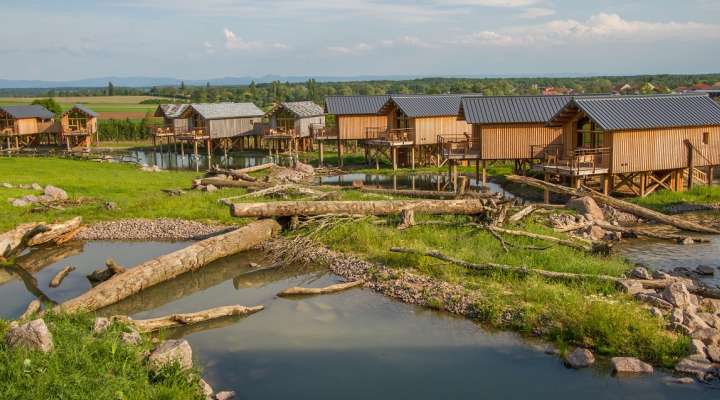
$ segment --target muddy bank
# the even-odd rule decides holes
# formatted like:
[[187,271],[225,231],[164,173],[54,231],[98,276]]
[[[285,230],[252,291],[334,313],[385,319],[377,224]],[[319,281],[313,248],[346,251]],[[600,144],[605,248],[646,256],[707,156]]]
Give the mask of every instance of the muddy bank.
[[90,225],[76,237],[80,240],[141,240],[164,241],[187,240],[201,240],[236,228],[232,226],[218,225],[178,219],[127,219],[121,220],[95,223]]

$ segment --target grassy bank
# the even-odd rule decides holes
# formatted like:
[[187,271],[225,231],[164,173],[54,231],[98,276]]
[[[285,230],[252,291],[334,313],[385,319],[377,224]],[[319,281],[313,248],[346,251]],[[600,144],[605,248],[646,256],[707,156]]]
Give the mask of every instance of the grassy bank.
[[[353,253],[371,261],[400,269],[406,269],[463,286],[480,294],[481,301],[474,305],[476,320],[494,328],[513,330],[528,335],[541,337],[554,343],[561,349],[571,346],[587,346],[600,354],[635,356],[659,365],[670,366],[687,352],[688,339],[668,333],[665,328],[665,321],[653,316],[644,308],[612,285],[589,282],[572,284],[504,273],[480,274],[459,266],[448,264],[431,258],[390,253],[389,248],[395,246],[424,250],[435,249],[457,258],[477,263],[492,262],[554,271],[619,276],[632,267],[617,256],[604,257],[592,255],[562,246],[553,246],[544,250],[531,250],[513,246],[506,254],[498,240],[486,231],[475,228],[455,226],[419,226],[403,231],[396,230],[394,222],[387,226],[380,226],[367,222],[339,225],[321,236],[323,242],[336,250]],[[538,233],[558,235],[539,223],[528,223],[519,228]],[[531,239],[508,237],[509,242],[521,246],[543,244]],[[452,221],[463,222],[463,217],[447,218]]]
[[720,186],[715,185],[713,186],[695,186],[692,190],[683,192],[676,192],[665,190],[654,193],[644,198],[634,198],[633,201],[640,205],[662,211],[668,207],[679,204],[720,204]]
[[[49,315],[44,318],[53,336],[54,350],[48,354],[20,349],[8,349],[3,340],[0,345],[0,398],[6,399],[169,399],[203,399],[197,383],[197,376],[182,372],[178,367],[168,367],[156,374],[147,370],[144,353],[152,348],[146,337],[139,346],[130,346],[122,343],[120,339],[121,333],[128,328],[114,323],[106,333],[96,336],[92,334],[93,319],[85,315]],[[7,322],[0,320],[0,336],[4,337],[8,327]]]

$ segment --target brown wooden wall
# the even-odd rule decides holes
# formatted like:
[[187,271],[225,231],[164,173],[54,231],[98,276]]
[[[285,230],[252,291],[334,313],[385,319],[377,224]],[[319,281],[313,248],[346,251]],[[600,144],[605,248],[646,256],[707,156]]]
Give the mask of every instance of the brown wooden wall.
[[[93,134],[97,133],[98,125],[98,121],[97,117],[87,118],[86,130],[87,128],[88,133]],[[69,115],[66,114],[61,117],[60,122],[60,132],[70,132],[69,123]]]
[[[563,141],[563,128],[557,127],[548,127],[543,124],[495,124],[491,125],[479,125],[474,132],[475,136],[480,135],[481,151],[482,159],[491,160],[506,160],[527,159],[531,158],[531,146],[536,145],[540,145],[545,146],[553,144],[561,144]],[[536,152],[542,149],[537,148]]]
[[226,138],[249,134],[253,131],[254,124],[257,122],[261,122],[262,117],[254,117],[250,118],[234,118],[211,120],[207,120],[206,123],[207,131],[211,139]]
[[388,117],[384,115],[336,115],[336,123],[339,134],[339,139],[348,140],[366,139],[366,128],[375,128],[386,129],[388,125]]
[[[684,140],[690,140],[707,160],[697,154],[694,155],[694,166],[720,165],[720,125],[711,127],[697,127],[623,131],[612,132],[611,136],[612,156],[612,173],[621,173],[650,171],[683,168],[688,167],[687,150]],[[703,143],[703,132],[708,132],[708,144]]]
[[21,134],[33,134],[38,133],[38,120],[35,118],[24,118],[20,119],[15,119],[15,129],[16,133]]
[[465,121],[458,120],[457,116],[442,116],[440,117],[430,117],[414,118],[415,140],[416,145],[437,144],[437,136],[451,136],[467,134],[469,136],[472,132],[472,126]]

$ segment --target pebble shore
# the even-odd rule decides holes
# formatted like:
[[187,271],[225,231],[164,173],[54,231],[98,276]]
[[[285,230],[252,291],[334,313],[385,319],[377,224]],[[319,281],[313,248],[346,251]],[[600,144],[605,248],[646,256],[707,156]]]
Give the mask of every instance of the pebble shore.
[[76,238],[80,240],[137,240],[160,241],[193,240],[201,240],[214,235],[228,231],[235,228],[230,226],[204,224],[200,222],[177,219],[127,219],[123,220],[96,223],[89,226],[81,232]]

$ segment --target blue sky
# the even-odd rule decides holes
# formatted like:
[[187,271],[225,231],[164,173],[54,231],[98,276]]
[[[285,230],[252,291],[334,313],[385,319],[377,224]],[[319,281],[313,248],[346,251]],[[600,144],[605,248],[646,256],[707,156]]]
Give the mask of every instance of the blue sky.
[[70,0],[3,0],[3,22],[0,26],[0,78],[62,80],[107,76],[148,76],[199,79],[229,76],[296,75],[352,76],[357,75],[541,75],[565,73],[622,74],[720,72],[720,0],[598,0],[594,1],[546,0],[402,0],[388,1],[366,0]]

